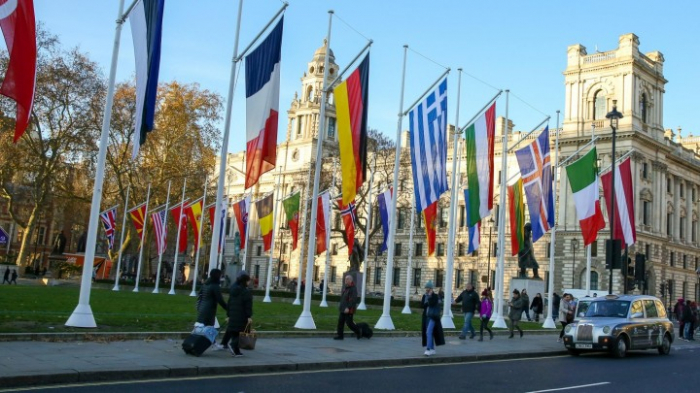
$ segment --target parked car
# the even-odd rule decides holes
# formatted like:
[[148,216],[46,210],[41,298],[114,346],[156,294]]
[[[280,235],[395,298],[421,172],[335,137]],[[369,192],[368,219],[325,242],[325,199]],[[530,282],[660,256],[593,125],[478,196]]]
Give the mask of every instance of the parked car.
[[587,298],[577,304],[574,322],[565,327],[564,344],[571,355],[578,355],[584,351],[608,351],[614,356],[620,358],[624,357],[628,350],[647,349],[657,349],[660,354],[667,355],[674,340],[673,326],[661,301],[656,297],[644,295],[608,295],[603,297],[593,298]]

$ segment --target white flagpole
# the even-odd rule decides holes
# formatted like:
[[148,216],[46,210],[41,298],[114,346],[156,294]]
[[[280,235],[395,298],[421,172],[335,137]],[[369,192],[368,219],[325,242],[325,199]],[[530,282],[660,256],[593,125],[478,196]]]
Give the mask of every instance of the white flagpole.
[[79,301],[77,306],[64,325],[74,327],[93,328],[97,326],[90,305],[90,297],[92,273],[96,242],[99,214],[102,196],[102,190],[104,178],[106,156],[113,101],[121,30],[126,17],[122,14],[124,7],[124,0],[120,0],[115,35],[105,107],[103,114],[103,119],[95,178],[88,227],[88,235],[81,282]]
[[501,184],[499,208],[498,239],[498,253],[497,262],[498,280],[496,291],[496,300],[498,315],[492,327],[503,328],[507,328],[503,315],[504,273],[505,237],[506,194],[507,164],[508,119],[509,99],[509,90],[506,88],[506,101],[505,120],[502,138],[502,153],[501,176]]
[[119,247],[117,268],[115,274],[115,284],[112,290],[115,291],[119,291],[119,282],[121,271],[121,263],[123,246],[125,227],[126,229],[126,219],[128,212],[128,208],[130,192],[130,184],[127,189],[127,192],[123,217]]
[[[195,267],[193,277],[192,290],[190,294],[191,297],[197,296],[196,291],[196,285],[198,278],[198,272],[200,252],[202,247],[202,231],[205,213],[206,199],[207,190],[208,186],[208,175],[205,179],[204,191],[202,201],[202,210],[200,216],[198,234],[199,243],[197,249],[195,259]],[[211,264],[208,266],[217,266]]]
[[415,215],[416,211],[415,198],[415,191],[413,191],[412,196],[411,217],[410,221],[409,242],[408,257],[406,275],[405,301],[405,305],[402,311],[402,314],[411,314],[411,310],[409,305],[410,299],[410,279],[412,267],[413,245],[414,229]]
[[306,284],[304,297],[303,310],[295,325],[296,328],[307,329],[317,329],[310,310],[311,303],[312,277],[312,272],[314,263],[315,249],[315,229],[317,218],[318,196],[319,184],[322,160],[323,134],[325,130],[326,122],[325,116],[326,108],[327,86],[330,52],[332,19],[334,11],[329,9],[329,21],[326,42],[326,55],[324,59],[323,85],[322,89],[320,115],[315,166],[313,190],[311,204],[311,212],[306,274]]
[[149,204],[151,184],[149,182],[147,193],[146,205],[145,207],[143,225],[141,237],[141,246],[139,252],[139,258],[136,276],[135,286],[133,292],[139,292],[139,284],[142,264],[143,250],[146,246],[147,230],[148,215],[149,209]]
[[[217,249],[218,257],[216,266],[219,270],[221,268],[222,264],[224,250],[226,235],[225,230],[226,232],[226,227],[225,222],[222,222],[222,229],[220,234],[224,239],[219,241],[220,244]],[[221,214],[222,216],[221,220],[223,221],[225,216],[226,217],[229,210],[229,202],[228,198],[224,195],[224,200],[222,204],[222,210]],[[212,223],[212,231],[214,226]]]
[[[542,328],[556,329],[556,326],[553,319],[552,310],[554,306],[553,294],[554,290],[554,266],[555,242],[557,222],[557,210],[555,205],[554,214],[554,225],[551,229],[550,248],[549,278],[548,283],[549,290],[548,293],[548,301],[547,314]],[[560,111],[557,109],[557,121],[555,133],[555,154],[552,163],[553,186],[554,201],[556,201],[557,195],[557,189],[558,185],[557,180],[559,148],[559,117]]]
[[395,186],[398,182],[398,176],[400,164],[401,140],[401,136],[403,115],[403,107],[405,84],[405,79],[407,56],[408,45],[404,45],[404,53],[401,83],[400,105],[398,117],[396,143],[395,162],[393,180],[394,189],[392,195],[390,219],[390,225],[387,260],[387,266],[385,278],[385,290],[382,315],[376,324],[374,328],[386,330],[394,330],[395,328],[390,313],[391,285],[391,278],[393,271],[394,247],[394,242],[397,218],[396,213],[398,191]]
[[177,223],[177,234],[174,259],[172,268],[171,281],[171,288],[168,294],[170,295],[174,295],[175,291],[174,287],[177,276],[177,265],[179,250],[179,246],[181,232],[181,228],[183,216],[183,212],[185,200],[186,177],[183,182],[181,201],[179,211],[179,215]]
[[[331,216],[331,212],[329,208],[329,211],[324,211],[326,228],[326,258],[324,270],[324,276],[323,280],[324,284],[322,294],[322,300],[319,307],[328,307],[327,301],[328,273],[330,262],[330,251],[331,243],[330,245]],[[335,174],[336,172],[337,162],[334,158],[333,162],[332,179],[332,184],[331,189],[335,192],[336,182],[336,178]],[[330,188],[329,190],[329,198],[330,196]],[[329,204],[332,203],[332,199]]]
[[274,206],[273,211],[272,231],[268,262],[268,268],[266,280],[266,288],[265,295],[263,302],[267,303],[271,302],[270,293],[270,287],[272,283],[273,265],[273,259],[275,240],[277,230],[276,223],[277,219],[279,202],[279,195],[280,181],[282,177],[282,168],[280,165],[279,167],[275,189],[273,191]]
[[307,204],[309,196],[309,187],[308,180],[311,174],[311,166],[309,163],[309,169],[307,175],[307,179],[304,190],[301,195],[301,199],[300,203],[303,204],[303,218],[301,236],[299,248],[299,262],[296,291],[296,298],[293,303],[293,305],[300,305],[301,303],[300,297],[301,291],[301,286],[303,270],[303,254],[307,217]]
[[[586,275],[586,292],[587,296],[590,296],[590,280],[591,270],[592,256],[591,243],[587,247],[587,252]],[[592,123],[591,138],[591,142],[594,142],[595,134],[595,125],[596,124]],[[613,166],[614,168],[614,163]]]
[[[164,239],[157,239],[157,241],[164,243],[167,236],[167,222],[169,210],[169,200],[171,185],[171,181],[169,181],[168,184],[167,194],[165,208],[165,216],[162,224],[163,228],[161,235]],[[157,269],[155,286],[152,293],[159,293],[159,287],[161,271],[162,262],[163,254],[165,253],[166,245],[165,243],[163,249],[159,255]]]
[[362,284],[361,301],[357,309],[360,310],[366,310],[365,298],[366,294],[366,286],[367,278],[366,276],[368,260],[369,242],[369,237],[368,235],[371,229],[372,213],[372,203],[373,197],[372,195],[373,181],[376,165],[376,154],[375,152],[370,178],[368,194],[367,213],[365,234],[364,257],[362,267]]
[[453,134],[454,144],[453,150],[452,165],[451,193],[450,198],[449,221],[447,256],[447,268],[445,274],[445,300],[443,306],[443,314],[441,320],[443,328],[455,329],[455,325],[451,315],[451,308],[453,287],[454,265],[455,221],[455,211],[454,207],[457,202],[458,197],[456,184],[457,178],[457,160],[461,130],[457,128],[459,123],[459,114],[461,83],[461,75],[462,69],[458,68],[458,78],[457,101],[456,111],[455,130]]
[[249,247],[248,245],[250,222],[250,212],[252,203],[250,199],[252,198],[250,195],[243,198],[247,201],[245,202],[246,206],[246,214],[247,216],[246,221],[246,225],[243,243],[244,244],[243,255],[243,260],[242,267],[243,265],[243,270],[247,271],[246,267],[247,261],[247,252]]
[[[459,207],[458,200],[460,196],[462,189],[462,185],[459,180],[461,177],[461,165],[462,149],[464,148],[465,142],[463,138],[460,138],[460,142],[458,147],[457,162],[457,181],[456,200],[453,207],[454,213],[456,217],[456,215]],[[452,317],[454,316],[450,307],[447,311],[449,316]],[[453,295],[454,291],[450,293]],[[457,220],[455,217],[455,221]],[[457,225],[455,222],[455,226]],[[466,200],[465,203],[466,206]]]

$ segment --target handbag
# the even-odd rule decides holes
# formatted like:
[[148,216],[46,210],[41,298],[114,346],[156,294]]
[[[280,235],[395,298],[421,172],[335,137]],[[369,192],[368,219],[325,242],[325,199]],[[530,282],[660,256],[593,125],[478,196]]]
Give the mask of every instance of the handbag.
[[440,319],[441,315],[441,311],[439,307],[437,306],[435,307],[428,307],[427,310],[427,317],[433,319]]
[[243,331],[239,335],[239,348],[249,350],[254,350],[257,338],[255,330],[251,329],[251,324],[249,321]]

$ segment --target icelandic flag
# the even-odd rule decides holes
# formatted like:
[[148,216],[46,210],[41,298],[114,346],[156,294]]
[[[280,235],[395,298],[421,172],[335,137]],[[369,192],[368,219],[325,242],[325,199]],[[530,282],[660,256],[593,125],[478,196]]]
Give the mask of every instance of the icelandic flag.
[[104,228],[106,236],[108,240],[108,249],[112,250],[114,246],[115,235],[116,219],[116,211],[117,207],[116,206],[112,208],[101,212],[99,216]]
[[532,242],[534,243],[554,225],[554,208],[552,182],[552,169],[551,164],[548,126],[542,133],[529,145],[515,152],[524,186],[532,229]]
[[[472,226],[468,227],[468,249],[467,253],[471,254],[479,249],[480,243],[480,231],[481,221],[479,221]],[[469,201],[469,189],[464,189],[464,193],[465,201]],[[470,209],[466,206],[467,216],[467,223],[471,222],[470,221]]]
[[136,116],[132,155],[132,160],[138,156],[140,147],[145,143],[147,134],[154,129],[154,118],[161,50],[162,25],[164,5],[164,0],[139,0],[128,15],[131,26],[134,48],[136,83]]
[[417,210],[421,212],[440,198],[441,194],[449,189],[446,170],[447,154],[447,79],[445,78],[434,91],[429,94],[426,99],[409,112],[410,136],[412,167],[416,205]]
[[387,243],[389,235],[391,214],[392,193],[392,189],[390,188],[383,192],[378,195],[378,204],[379,216],[381,220],[383,231],[383,242],[380,246],[378,252],[383,252],[387,250]]
[[257,183],[260,176],[274,168],[276,164],[276,148],[278,124],[280,76],[281,48],[284,18],[282,17],[275,27],[261,44],[245,58],[246,90],[246,169],[245,188],[248,189]]

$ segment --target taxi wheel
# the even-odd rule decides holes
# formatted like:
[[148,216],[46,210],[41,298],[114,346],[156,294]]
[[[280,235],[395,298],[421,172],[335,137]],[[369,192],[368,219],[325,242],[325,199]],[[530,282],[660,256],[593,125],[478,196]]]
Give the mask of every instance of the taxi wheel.
[[668,355],[670,352],[671,346],[671,342],[669,334],[665,334],[663,338],[661,346],[657,348],[660,355]]
[[619,358],[624,358],[626,355],[628,347],[628,342],[626,336],[620,335],[615,339],[611,350],[614,357]]
[[578,350],[574,349],[567,349],[568,353],[573,356],[579,356],[580,354],[580,352]]

